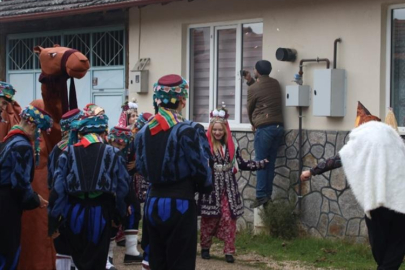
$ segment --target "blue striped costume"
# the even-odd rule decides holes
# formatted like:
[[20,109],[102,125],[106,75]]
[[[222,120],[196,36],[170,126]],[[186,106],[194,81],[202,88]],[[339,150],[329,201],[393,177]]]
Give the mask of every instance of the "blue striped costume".
[[193,122],[185,121],[177,124],[166,131],[162,131],[152,136],[149,126],[145,126],[137,135],[135,140],[136,154],[136,169],[151,185],[148,197],[145,206],[145,219],[150,245],[143,245],[145,249],[150,251],[149,256],[151,269],[157,270],[162,269],[195,269],[197,229],[197,214],[195,200],[195,192],[208,193],[212,190],[211,170],[209,164],[211,155],[209,146],[202,126]]
[[93,143],[85,147],[81,146],[70,146],[60,156],[58,160],[58,168],[55,173],[54,187],[51,192],[49,206],[49,235],[53,234],[62,221],[66,222],[66,231],[69,244],[75,264],[79,269],[104,269],[109,247],[111,228],[111,219],[118,223],[126,214],[126,198],[129,188],[130,177],[126,169],[124,158],[118,152],[119,150],[111,146],[100,143]]

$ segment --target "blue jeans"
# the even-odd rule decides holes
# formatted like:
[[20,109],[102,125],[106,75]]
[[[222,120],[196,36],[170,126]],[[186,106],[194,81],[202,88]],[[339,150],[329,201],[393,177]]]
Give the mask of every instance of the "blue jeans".
[[275,167],[275,163],[277,155],[278,148],[281,142],[284,135],[284,130],[283,126],[279,125],[267,125],[269,126],[260,127],[256,129],[254,144],[256,158],[257,162],[266,158],[269,162],[264,170],[258,170],[257,173],[256,198],[261,199],[266,197],[270,198],[272,194],[273,187],[273,183]]

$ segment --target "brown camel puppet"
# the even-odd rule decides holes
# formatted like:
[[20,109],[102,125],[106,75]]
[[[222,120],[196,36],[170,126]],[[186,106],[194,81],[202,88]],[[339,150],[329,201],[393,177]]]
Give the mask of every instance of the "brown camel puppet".
[[[42,72],[39,79],[42,84],[41,88],[43,100],[34,100],[31,104],[48,112],[51,116],[53,120],[53,126],[50,134],[43,132],[43,138],[40,144],[40,161],[35,170],[34,180],[32,184],[34,190],[44,198],[48,200],[49,196],[49,192],[47,184],[47,165],[48,157],[53,148],[61,139],[60,120],[62,115],[70,109],[77,108],[77,103],[73,77],[79,79],[85,76],[90,66],[87,58],[79,51],[57,45],[52,48],[43,48],[38,46],[34,48],[34,51],[39,54]],[[56,256],[53,244],[53,240],[47,236],[48,228],[48,224],[47,209],[38,209],[24,212],[22,220],[21,251],[18,270],[50,270],[55,269],[55,262]],[[71,78],[70,95],[68,100],[67,87],[67,79]]]

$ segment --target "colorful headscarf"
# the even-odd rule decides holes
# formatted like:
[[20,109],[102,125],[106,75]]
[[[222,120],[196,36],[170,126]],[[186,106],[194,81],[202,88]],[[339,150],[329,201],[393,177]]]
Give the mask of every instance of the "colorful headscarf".
[[36,125],[35,136],[34,146],[35,150],[36,166],[40,165],[39,164],[40,150],[40,130],[50,133],[52,125],[53,125],[53,121],[49,113],[45,112],[45,111],[31,105],[30,105],[24,109],[21,113],[20,115],[22,120],[26,121],[30,124],[32,124]]
[[108,137],[109,141],[113,141],[118,143],[119,144],[128,144],[134,139],[133,134],[130,129],[123,127],[116,126],[112,128],[111,127]]
[[84,116],[92,116],[105,114],[105,110],[101,107],[95,104],[91,103],[89,104],[88,104],[83,108],[83,112]]
[[153,87],[154,91],[153,100],[153,104],[155,108],[162,103],[167,104],[171,103],[174,104],[182,98],[188,98],[188,91],[189,87],[187,81],[178,75],[170,74],[172,75],[167,75],[160,78],[157,83],[155,83]]
[[78,133],[86,134],[89,133],[97,133],[99,134],[105,132],[108,128],[108,119],[107,115],[103,114],[98,114],[100,115],[91,115],[87,116],[85,115],[79,119],[72,122],[70,128],[72,129],[70,130],[69,143],[70,145],[76,143],[78,139]]
[[381,121],[381,119],[376,116],[372,115],[366,107],[359,101],[358,100],[357,115],[355,123],[355,127],[361,126],[360,125],[370,121]]
[[116,126],[112,128],[111,129],[108,136],[108,140],[111,142],[115,142],[121,145],[125,145],[125,146],[122,151],[124,153],[125,157],[128,153],[129,146],[131,142],[132,142],[134,138],[134,134],[132,133],[130,129],[123,127]]
[[229,116],[228,112],[224,103],[225,102],[222,102],[222,106],[214,110],[210,113],[210,124],[206,133],[210,147],[212,153],[214,154],[213,150],[212,133],[212,129],[215,123],[220,123],[224,124],[227,130],[227,146],[229,151],[230,159],[230,160],[233,164],[235,157],[236,159],[235,150],[235,145],[233,140],[231,131],[227,120]]
[[14,94],[15,96],[16,91],[11,84],[5,83],[7,82],[1,82],[0,80],[0,97],[4,97],[8,102],[12,102],[13,98]]
[[79,109],[74,109],[69,111],[63,115],[62,116],[60,123],[62,133],[63,132],[68,131],[70,130],[70,126],[73,121],[77,120],[81,117],[83,116],[83,112]]
[[147,112],[142,112],[138,117],[137,121],[136,121],[135,125],[138,130],[142,129],[142,128],[149,120],[152,116],[153,115]]

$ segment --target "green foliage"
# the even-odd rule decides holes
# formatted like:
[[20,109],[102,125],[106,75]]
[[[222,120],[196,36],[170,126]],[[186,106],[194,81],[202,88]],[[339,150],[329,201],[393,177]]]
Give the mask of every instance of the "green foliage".
[[294,212],[295,204],[283,199],[273,201],[269,202],[267,206],[263,208],[260,212],[260,216],[262,220],[264,228],[266,233],[269,233],[272,237],[276,237],[288,240],[295,238],[298,236],[299,229],[298,224],[298,219]]
[[[254,235],[248,232],[239,232],[236,238],[236,246],[238,254],[249,254],[254,253],[271,259],[280,263],[285,262],[299,262],[300,265],[305,266],[311,269],[322,268],[330,269],[361,270],[376,269],[377,266],[372,256],[371,250],[369,244],[358,244],[338,239],[333,240],[305,237],[299,237],[292,240],[284,240],[279,238],[275,238],[265,234]],[[405,270],[405,263],[403,263],[399,270]]]

